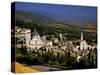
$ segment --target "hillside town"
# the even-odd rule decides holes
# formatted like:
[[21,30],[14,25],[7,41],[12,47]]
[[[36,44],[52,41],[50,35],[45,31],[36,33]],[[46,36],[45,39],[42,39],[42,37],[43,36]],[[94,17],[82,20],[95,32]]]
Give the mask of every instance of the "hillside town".
[[59,36],[59,38],[56,37],[50,39],[52,40],[47,40],[46,35],[40,36],[37,30],[35,28],[33,33],[30,29],[22,28],[20,28],[16,26],[15,29],[16,33],[15,31],[16,44],[16,48],[22,48],[20,47],[24,46],[26,47],[28,52],[31,53],[31,52],[35,52],[39,51],[40,53],[44,53],[49,52],[47,51],[53,52],[53,53],[56,57],[59,52],[60,56],[67,54],[65,53],[70,54],[70,56],[76,57],[77,62],[80,62],[80,59],[85,58],[83,57],[87,58],[95,64],[96,64],[96,53],[97,45],[95,43],[89,44],[88,43],[84,38],[85,37],[83,32],[80,32],[80,38],[81,39],[72,41],[70,40],[71,41],[67,40],[68,41],[62,40],[64,39],[63,34],[60,33]]

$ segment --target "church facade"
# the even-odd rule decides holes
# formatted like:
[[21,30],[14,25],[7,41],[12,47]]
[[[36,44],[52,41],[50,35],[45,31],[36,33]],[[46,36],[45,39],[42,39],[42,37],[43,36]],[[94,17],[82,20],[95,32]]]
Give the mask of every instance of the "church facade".
[[86,40],[82,39],[84,38],[83,32],[81,32],[81,34],[80,45],[75,47],[77,48],[75,49],[80,50],[90,50],[91,49],[93,50],[97,47],[95,46],[89,45]]

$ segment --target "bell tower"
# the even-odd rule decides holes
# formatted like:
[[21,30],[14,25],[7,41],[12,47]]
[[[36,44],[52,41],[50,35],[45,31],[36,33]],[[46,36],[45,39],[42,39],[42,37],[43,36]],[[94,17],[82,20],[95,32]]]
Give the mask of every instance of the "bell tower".
[[83,32],[81,32],[81,42],[83,39]]
[[26,30],[26,43],[28,46],[31,39],[31,30]]

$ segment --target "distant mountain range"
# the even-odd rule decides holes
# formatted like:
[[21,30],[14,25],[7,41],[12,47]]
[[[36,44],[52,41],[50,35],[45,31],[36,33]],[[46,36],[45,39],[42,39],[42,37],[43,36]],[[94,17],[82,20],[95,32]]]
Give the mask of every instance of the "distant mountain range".
[[75,19],[71,20],[65,20],[67,19],[63,20],[62,17],[63,19],[64,17],[63,16],[58,18],[55,18],[55,15],[54,17],[52,13],[51,16],[49,13],[45,13],[41,12],[43,13],[39,12],[31,12],[21,11],[17,10],[15,15],[16,19],[17,20],[21,20],[27,22],[35,22],[37,24],[43,24],[41,25],[45,24],[44,25],[46,24],[53,25],[57,26],[56,25],[58,26],[58,24],[61,25],[68,27],[71,27],[68,29],[73,28],[77,28],[78,29],[82,28],[85,29],[83,28],[88,29],[92,29],[96,30],[97,28],[97,22],[94,20],[81,20],[76,18],[76,21]]
[[73,18],[69,16],[63,16],[50,13],[44,12],[35,12],[37,11],[32,12],[20,11],[16,11],[16,19],[24,20],[29,21],[33,21],[37,22],[35,21],[42,22],[48,22],[49,23],[54,22],[58,22],[62,23],[62,22],[66,24],[77,25],[82,25],[89,24],[96,25],[97,24],[96,20],[91,20],[93,19],[89,20],[85,19],[81,19],[81,17],[73,17]]
[[[90,23],[96,23],[96,19],[95,21],[91,16],[91,20],[90,18],[86,18],[86,16],[77,16],[76,18],[76,14],[74,17],[73,15],[71,16],[58,14],[51,13],[45,12],[36,12],[42,15],[44,15],[52,18],[57,20],[58,21],[62,21],[66,23],[75,22],[75,23],[79,23],[83,22],[81,23],[87,22],[85,23],[90,22],[88,23],[92,22]],[[74,12],[73,11],[73,13],[74,13]]]

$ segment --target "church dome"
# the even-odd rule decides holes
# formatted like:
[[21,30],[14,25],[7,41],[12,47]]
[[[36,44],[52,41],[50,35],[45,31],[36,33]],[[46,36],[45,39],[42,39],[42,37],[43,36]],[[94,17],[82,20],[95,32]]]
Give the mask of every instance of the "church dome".
[[40,36],[36,30],[35,28],[34,30],[32,40],[30,41],[30,45],[32,45],[32,48],[36,48],[39,49],[42,45],[43,44]]

